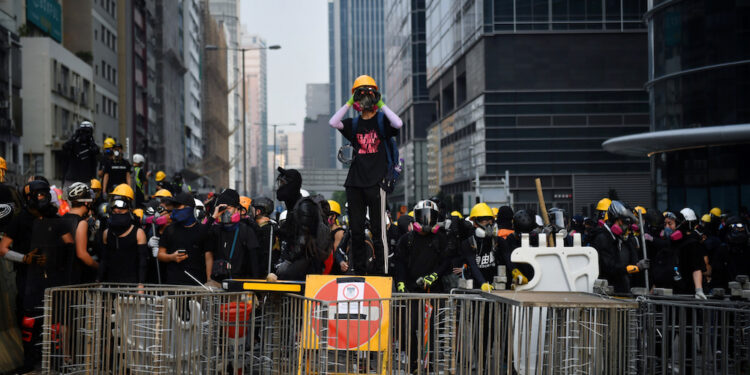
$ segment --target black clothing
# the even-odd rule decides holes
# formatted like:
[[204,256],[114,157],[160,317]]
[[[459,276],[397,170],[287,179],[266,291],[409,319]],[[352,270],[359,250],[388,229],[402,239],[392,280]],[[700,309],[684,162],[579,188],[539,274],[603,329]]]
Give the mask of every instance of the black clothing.
[[[75,284],[86,283],[95,281],[97,272],[93,269],[85,264],[78,258],[75,247],[71,255],[69,273],[69,278],[70,284]],[[80,222],[86,220],[79,215],[71,213],[67,213],[61,218],[66,221],[69,231],[75,242],[77,229]],[[91,255],[91,245],[87,250]],[[91,232],[91,227],[88,231]]]
[[385,134],[380,134],[376,115],[367,120],[360,118],[357,125],[357,135],[352,135],[352,117],[342,120],[344,127],[338,131],[352,144],[354,157],[344,187],[366,188],[378,185],[386,173],[388,163],[385,142],[392,137],[398,135],[398,129],[393,128],[388,118],[383,115],[383,122]]
[[[215,242],[214,252],[214,262],[221,261],[227,261],[231,266],[228,277],[236,279],[249,278],[260,278],[266,275],[261,273],[264,268],[260,262],[259,249],[259,244],[255,233],[251,227],[241,221],[230,228],[223,228],[222,224],[212,226],[213,238]],[[232,254],[232,247],[234,243],[234,251]]]
[[13,209],[12,213],[4,217],[0,218],[0,233],[6,232],[5,231],[6,226],[12,222],[13,218],[23,211],[23,202],[17,190],[12,186],[0,182],[0,204],[7,204],[12,205]]
[[469,267],[474,279],[478,282],[474,285],[478,287],[487,282],[492,282],[494,277],[497,273],[497,266],[504,263],[500,262],[497,251],[499,241],[504,241],[493,237],[491,238],[478,238],[473,236],[461,242],[461,249],[462,258]]
[[126,236],[122,237],[118,237],[111,228],[107,232],[107,243],[103,247],[103,251],[99,267],[98,278],[101,282],[124,283],[145,283],[148,253],[146,244],[139,245],[137,242],[137,232],[138,228],[134,226]]
[[607,227],[600,227],[592,230],[592,239],[591,246],[595,248],[598,253],[599,269],[599,278],[605,278],[614,288],[616,293],[630,293],[630,281],[626,266],[636,264],[638,260],[629,242],[611,233]]
[[160,238],[159,247],[166,247],[166,253],[171,254],[179,249],[186,250],[188,258],[179,263],[175,262],[168,262],[166,268],[166,275],[162,275],[162,281],[167,284],[184,285],[193,285],[197,284],[183,271],[189,272],[194,277],[204,284],[207,280],[205,258],[205,252],[213,252],[213,244],[210,227],[206,225],[198,223],[191,227],[185,227],[177,223],[172,223],[166,229]]
[[109,174],[108,184],[107,188],[110,192],[118,185],[125,183],[127,183],[127,175],[131,170],[131,165],[127,160],[123,159],[112,159],[105,165],[104,170],[104,175]]
[[[254,226],[259,247],[259,263],[261,272],[264,276],[268,273],[269,257],[269,250],[276,244],[272,244],[271,241],[275,241],[275,239],[278,234],[278,226],[270,221],[269,221],[259,226]],[[279,251],[273,251],[272,253],[271,265],[278,264]],[[272,239],[272,232],[274,237]]]
[[29,310],[42,306],[44,289],[67,284],[69,275],[68,271],[70,256],[73,247],[62,242],[62,236],[68,233],[67,223],[59,218],[34,219],[31,228],[31,236],[29,244],[29,249],[38,249],[38,254],[47,256],[45,265],[29,264],[27,270],[24,295],[24,309]]
[[674,282],[676,259],[674,249],[670,246],[670,242],[667,238],[654,237],[652,241],[647,241],[647,250],[648,256],[651,262],[650,267],[649,274],[651,278],[650,281],[655,288],[663,288],[674,289]]
[[97,160],[99,153],[99,148],[95,143],[93,138],[81,140],[72,138],[63,145],[63,159],[64,181],[69,183],[76,182],[82,182],[87,183],[96,176]]
[[737,275],[750,275],[750,247],[746,244],[739,244],[723,243],[717,250],[712,258],[712,286],[728,289],[728,283],[736,280]]
[[[450,264],[446,256],[447,240],[447,236],[443,231],[436,234],[418,234],[410,231],[399,240],[396,254],[397,270],[396,281],[405,283],[406,291],[417,292],[422,292],[425,290],[416,283],[417,279],[436,273],[441,277],[444,272],[449,268]],[[431,292],[439,292],[443,284],[439,282],[431,284]]]
[[[279,230],[280,252],[279,262],[276,266],[276,273],[281,280],[304,280],[307,274],[320,274],[324,269],[324,262],[330,255],[331,245],[330,228],[322,220],[322,212],[316,203],[313,207],[318,207],[317,214],[320,218],[315,228],[306,229],[300,224],[296,223],[295,215],[288,215],[287,219],[281,226]],[[311,198],[304,198],[295,205],[294,211],[298,210],[301,203],[306,204],[304,201]]]
[[670,242],[676,257],[678,270],[681,276],[681,279],[675,286],[674,294],[695,294],[695,287],[692,275],[694,271],[706,271],[705,264],[703,257],[705,251],[697,236],[693,231],[689,234],[684,234],[682,239]]
[[[382,274],[384,270],[384,250],[383,235],[384,225],[382,218],[384,214],[385,198],[385,192],[376,184],[366,188],[346,187],[348,206],[350,230],[352,234],[352,253],[353,259],[350,265],[358,275],[371,274]],[[369,207],[369,228],[372,234],[375,262],[373,262],[374,268],[367,269],[367,259],[365,243],[365,216]]]

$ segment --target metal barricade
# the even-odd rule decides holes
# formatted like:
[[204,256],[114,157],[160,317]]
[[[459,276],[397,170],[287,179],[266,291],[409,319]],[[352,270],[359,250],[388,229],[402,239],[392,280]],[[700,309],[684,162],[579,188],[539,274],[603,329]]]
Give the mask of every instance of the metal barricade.
[[144,287],[115,285],[89,285],[85,286],[52,288],[45,291],[42,368],[44,373],[159,374],[175,374],[241,373],[246,361],[246,333],[251,321],[253,301],[252,295],[245,292],[222,292],[190,287],[148,286]]
[[741,301],[725,300],[697,300],[690,296],[658,297],[639,297],[639,319],[642,330],[639,337],[640,344],[639,361],[640,373],[655,374],[750,374],[750,303]]

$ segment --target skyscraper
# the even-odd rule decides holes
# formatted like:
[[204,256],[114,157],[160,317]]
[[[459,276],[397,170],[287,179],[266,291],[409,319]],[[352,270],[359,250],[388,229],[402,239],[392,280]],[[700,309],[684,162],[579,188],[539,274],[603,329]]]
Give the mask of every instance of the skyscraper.
[[267,166],[269,157],[267,141],[268,128],[267,111],[267,77],[266,40],[256,35],[242,34],[240,47],[249,50],[244,53],[245,95],[244,93],[246,117],[246,133],[247,151],[244,155],[247,161],[248,185],[249,193],[254,196],[262,191],[264,187],[268,187],[274,173],[263,166]]
[[612,136],[636,133],[649,129],[648,96],[644,86],[648,72],[647,29],[642,21],[647,1],[588,1],[514,0],[450,2],[431,0],[426,2],[426,73],[430,99],[437,101],[437,120],[428,131],[428,177],[432,194],[441,191],[470,207],[463,194],[475,191],[474,180],[479,174],[480,186],[496,183],[503,178],[506,170],[510,172],[510,187],[515,199],[515,208],[538,209],[534,178],[541,177],[547,204],[575,212],[590,213],[591,204],[609,194],[630,203],[650,204],[649,160],[608,154],[601,147],[601,142]]
[[[355,78],[360,75],[367,74],[374,78],[378,84],[379,90],[387,100],[387,93],[385,71],[385,52],[384,5],[383,0],[330,0],[329,5],[329,27],[330,93],[331,97],[329,107],[331,115],[351,97],[351,86]],[[341,168],[341,164],[337,162],[336,157],[337,150],[342,144],[342,138],[335,129],[330,129],[331,146],[329,158],[331,168]]]
[[201,57],[203,45],[202,36],[202,21],[199,0],[184,0],[183,5],[183,38],[184,42],[183,59],[186,70],[184,77],[184,123],[185,151],[186,165],[190,171],[197,167],[202,167],[203,147],[204,149],[201,114]]

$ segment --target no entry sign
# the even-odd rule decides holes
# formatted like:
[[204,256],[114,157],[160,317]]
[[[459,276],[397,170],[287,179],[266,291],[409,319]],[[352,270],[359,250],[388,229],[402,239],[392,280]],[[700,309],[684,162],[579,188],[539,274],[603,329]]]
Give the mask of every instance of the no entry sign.
[[317,349],[322,339],[328,349],[380,351],[388,349],[389,315],[392,279],[384,277],[361,277],[318,275],[308,275],[305,296],[314,299],[305,310],[308,330],[316,338],[307,344]]

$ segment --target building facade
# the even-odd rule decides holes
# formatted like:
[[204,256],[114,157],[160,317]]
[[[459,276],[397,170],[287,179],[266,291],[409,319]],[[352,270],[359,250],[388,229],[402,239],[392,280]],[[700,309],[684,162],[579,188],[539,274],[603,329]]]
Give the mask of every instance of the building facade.
[[7,23],[3,22],[0,28],[0,157],[5,158],[7,169],[5,178],[6,182],[19,186],[23,185],[23,149],[21,138],[24,134],[23,113],[23,101],[21,94],[23,80],[22,73],[21,45],[19,36],[13,31],[4,26],[13,27],[9,19]]
[[[331,115],[351,97],[351,87],[356,77],[366,74],[374,78],[378,84],[379,90],[387,100],[387,90],[385,60],[385,45],[384,0],[329,0],[329,28],[330,92],[329,115]],[[331,168],[341,168],[341,164],[336,161],[336,156],[338,149],[343,143],[343,139],[335,129],[329,129],[329,135],[331,139],[331,151],[329,155]]]
[[242,172],[242,164],[241,111],[241,89],[238,89],[241,85],[239,52],[235,51],[239,48],[239,5],[237,0],[209,0],[208,4],[211,15],[225,28],[227,49],[228,114],[229,140],[228,144],[230,165],[229,178],[230,187],[241,192],[243,179]]
[[92,121],[95,109],[94,96],[93,69],[88,63],[82,60],[49,37],[21,37],[23,67],[22,75],[25,86],[20,90],[23,100],[24,132],[27,136],[22,137],[24,165],[29,175],[42,175],[47,177],[52,184],[60,185],[63,175],[61,154],[63,145],[72,135],[80,123],[85,120]]
[[426,145],[427,129],[436,119],[436,103],[430,99],[426,79],[426,32],[425,27],[426,5],[425,1],[385,0],[385,37],[386,84],[389,94],[386,104],[402,118],[404,124],[399,134],[399,151],[405,167],[398,184],[390,199],[393,204],[412,206],[418,201],[429,197],[427,174],[427,150]]
[[229,159],[228,136],[227,81],[227,58],[225,28],[211,16],[206,6],[203,10],[203,39],[207,45],[214,45],[220,48],[215,51],[203,51],[203,62],[201,75],[203,79],[202,90],[202,111],[204,155],[202,166],[198,171],[208,179],[207,185],[218,191],[229,186]]
[[269,181],[273,181],[273,172],[263,166],[268,165],[268,146],[266,141],[268,132],[267,94],[267,71],[266,42],[261,36],[242,34],[240,48],[247,49],[244,54],[245,108],[245,126],[247,150],[242,153],[246,160],[248,179],[247,192],[253,196],[257,195],[269,186]]
[[745,164],[750,135],[750,37],[748,26],[750,15],[750,4],[742,1],[707,2],[692,0],[680,1],[656,0],[652,2],[646,16],[649,33],[649,67],[647,87],[649,94],[651,131],[627,137],[617,137],[604,143],[604,149],[623,155],[634,155],[651,161],[653,167],[654,199],[658,209],[678,211],[684,207],[691,207],[699,214],[708,212],[712,207],[719,207],[730,216],[746,210],[750,205],[750,172]]
[[[117,9],[114,2],[108,1],[103,2],[90,0],[63,0],[63,46],[67,49],[92,66],[94,73],[95,95],[95,110],[94,117],[95,131],[94,135],[97,142],[102,142],[107,137],[120,138],[119,116],[118,65],[118,32]],[[126,144],[125,139],[118,139],[121,143]],[[90,9],[90,11],[81,11],[81,9]]]
[[[330,128],[328,124],[328,120],[332,114],[329,111],[329,103],[330,99],[329,92],[330,85],[326,83],[308,83],[306,86],[306,113],[303,128],[302,151],[302,165],[306,168],[322,169],[331,168],[331,159],[328,150],[332,150]],[[325,149],[325,153],[320,151]]]
[[647,76],[647,32],[642,18],[646,10],[646,1],[607,1],[583,2],[500,0],[491,2],[473,1],[458,3],[428,0],[426,4],[426,78],[430,99],[437,103],[437,119],[428,130],[428,177],[431,193],[443,192],[455,206],[463,206],[463,193],[475,191],[474,180],[478,178],[480,185],[497,183],[503,179],[506,169],[510,174],[510,187],[515,199],[515,208],[539,209],[534,180],[541,177],[547,205],[563,208],[571,212],[591,214],[592,205],[608,194],[632,204],[651,205],[649,163],[646,159],[608,154],[601,147],[601,142],[613,136],[636,133],[649,129],[648,96],[643,86]]
[[[203,140],[201,102],[202,101],[201,88],[202,83],[201,76],[201,58],[203,50],[201,9],[199,0],[183,0],[183,39],[184,43],[183,58],[186,70],[184,77],[184,116],[185,157],[187,169],[191,171],[201,166],[204,147]],[[193,174],[192,178],[199,178],[198,174]],[[200,186],[202,182],[196,181]]]

